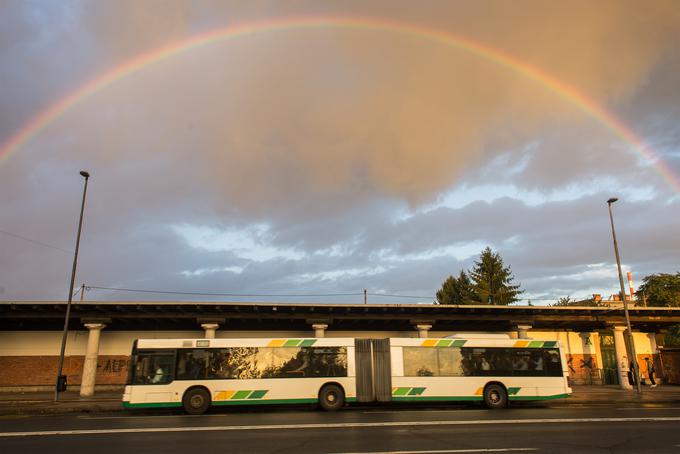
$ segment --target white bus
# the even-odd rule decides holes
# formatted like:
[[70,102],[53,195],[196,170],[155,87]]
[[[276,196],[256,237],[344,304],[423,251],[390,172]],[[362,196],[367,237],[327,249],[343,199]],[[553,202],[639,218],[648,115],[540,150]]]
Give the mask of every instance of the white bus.
[[188,414],[201,414],[211,406],[295,403],[318,403],[324,410],[338,410],[347,403],[366,402],[481,401],[491,408],[503,408],[511,401],[550,399],[568,397],[572,390],[568,387],[566,362],[557,341],[510,339],[429,339],[411,338],[372,339],[339,338],[273,338],[267,339],[186,339],[136,340],[133,345],[131,365],[122,403],[126,408],[183,407]]

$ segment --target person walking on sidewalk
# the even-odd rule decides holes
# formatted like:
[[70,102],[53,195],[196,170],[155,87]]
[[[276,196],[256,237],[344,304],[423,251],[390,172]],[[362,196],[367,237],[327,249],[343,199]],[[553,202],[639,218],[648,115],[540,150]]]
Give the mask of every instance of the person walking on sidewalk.
[[648,374],[651,383],[651,387],[656,387],[657,385],[654,379],[654,374],[655,370],[653,361],[648,357],[646,357],[645,360],[647,366]]

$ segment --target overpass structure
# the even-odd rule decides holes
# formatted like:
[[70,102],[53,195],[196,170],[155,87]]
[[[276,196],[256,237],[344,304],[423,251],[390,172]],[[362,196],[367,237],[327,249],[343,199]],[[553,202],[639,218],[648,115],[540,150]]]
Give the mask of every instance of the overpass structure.
[[[408,305],[275,303],[153,301],[94,301],[72,303],[65,366],[69,384],[81,385],[81,394],[91,395],[97,386],[120,386],[124,383],[131,344],[135,338],[192,337],[323,337],[442,337],[482,332],[505,333],[512,337],[560,341],[567,354],[571,378],[574,383],[618,384],[628,389],[627,374],[631,359],[624,335],[625,317],[622,308],[568,306],[564,307],[412,304]],[[0,370],[13,371],[0,377],[0,388],[13,388],[51,386],[56,376],[56,364],[67,303],[59,301],[0,301]],[[665,331],[680,322],[680,308],[658,308],[631,308],[629,312],[640,368],[645,373],[645,357],[652,357],[657,364],[657,374],[664,369],[659,355]]]

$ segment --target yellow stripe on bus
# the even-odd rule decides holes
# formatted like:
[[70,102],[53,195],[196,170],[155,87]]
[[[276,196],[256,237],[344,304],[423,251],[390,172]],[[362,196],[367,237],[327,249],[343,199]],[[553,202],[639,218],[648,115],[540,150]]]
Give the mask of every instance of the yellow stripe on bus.
[[227,400],[231,398],[234,395],[236,391],[232,390],[228,390],[230,391],[220,391],[216,392],[214,399],[215,400]]
[[481,396],[483,393],[483,387],[479,387],[474,394],[474,395],[479,396]]
[[516,341],[513,347],[518,348],[525,347],[529,345],[530,341]]
[[280,347],[285,343],[286,339],[276,339],[270,341],[267,346],[270,347]]
[[424,341],[421,345],[421,346],[426,347],[431,347],[436,345],[438,341],[437,339],[431,339]]

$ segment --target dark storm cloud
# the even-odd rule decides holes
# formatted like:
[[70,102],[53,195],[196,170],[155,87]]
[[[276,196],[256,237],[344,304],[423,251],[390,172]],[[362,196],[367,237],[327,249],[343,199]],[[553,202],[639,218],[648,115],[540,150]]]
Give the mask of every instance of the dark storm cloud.
[[[470,246],[489,244],[498,248],[531,293],[572,294],[610,284],[611,249],[604,202],[614,190],[631,197],[616,207],[626,262],[637,275],[677,269],[678,199],[654,169],[612,131],[542,85],[469,53],[392,33],[344,30],[270,32],[201,48],[149,66],[87,98],[33,138],[0,166],[0,228],[66,249],[72,248],[81,187],[76,171],[86,167],[92,174],[78,281],[95,285],[249,293],[320,293],[368,290],[432,295],[444,278],[471,265]],[[536,2],[480,2],[472,4],[393,2],[293,3],[241,2],[188,3],[187,2],[68,2],[58,7],[44,2],[8,2],[0,6],[0,81],[0,140],[8,137],[44,106],[93,77],[147,51],[207,30],[249,20],[308,14],[374,17],[416,22],[484,42],[544,70],[621,115],[661,153],[673,169],[678,151],[678,7],[672,3],[656,2],[641,11],[635,2],[573,2],[549,6]],[[5,289],[2,298],[63,298],[70,266],[69,254],[0,234],[0,285]],[[473,189],[492,182],[547,195],[544,203],[526,205],[521,197],[470,201],[458,207],[434,207],[447,191]],[[196,245],[178,233],[177,225],[214,229],[213,244]],[[262,261],[239,250],[239,242],[270,252]],[[235,238],[233,246],[219,244],[221,230]],[[94,297],[140,297],[136,295],[92,293]],[[567,199],[559,202],[551,194],[562,191]]]

